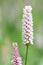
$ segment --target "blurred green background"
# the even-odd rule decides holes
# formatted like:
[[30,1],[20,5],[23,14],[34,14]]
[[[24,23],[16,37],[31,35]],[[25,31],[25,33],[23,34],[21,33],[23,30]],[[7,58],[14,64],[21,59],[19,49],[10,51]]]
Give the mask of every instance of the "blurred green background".
[[16,41],[18,43],[19,51],[23,61],[23,65],[24,65],[25,61],[26,46],[22,43],[22,21],[23,9],[25,5],[31,5],[33,10],[32,11],[33,19],[34,27],[33,25],[34,31],[34,39],[33,43],[35,43],[33,45],[29,46],[28,51],[28,58],[27,65],[43,65],[43,0],[0,0],[0,65],[11,65],[12,51],[12,42]]

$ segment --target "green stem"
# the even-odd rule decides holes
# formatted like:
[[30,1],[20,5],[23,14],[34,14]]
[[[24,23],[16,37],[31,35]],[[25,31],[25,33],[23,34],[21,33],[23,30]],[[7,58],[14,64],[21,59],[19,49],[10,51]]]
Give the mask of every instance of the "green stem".
[[27,60],[28,52],[28,45],[26,45],[26,56],[25,61],[25,65],[27,64]]

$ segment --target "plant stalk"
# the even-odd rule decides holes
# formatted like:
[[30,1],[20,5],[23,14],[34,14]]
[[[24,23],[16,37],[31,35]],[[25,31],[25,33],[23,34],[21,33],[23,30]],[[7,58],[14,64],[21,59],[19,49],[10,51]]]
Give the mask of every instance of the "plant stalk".
[[26,54],[25,61],[25,65],[27,65],[27,61],[28,51],[28,45],[26,45]]

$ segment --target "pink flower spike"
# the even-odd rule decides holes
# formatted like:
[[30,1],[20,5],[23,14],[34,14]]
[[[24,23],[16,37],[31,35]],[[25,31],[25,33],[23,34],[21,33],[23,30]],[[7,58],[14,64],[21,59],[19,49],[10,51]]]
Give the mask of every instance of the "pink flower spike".
[[13,44],[13,49],[12,58],[12,62],[11,60],[12,65],[22,65],[22,60],[19,53],[18,48],[18,46],[16,42],[14,43]]
[[[30,6],[25,6],[23,9],[23,13],[22,26],[22,37],[23,43],[27,45],[28,44],[33,44],[33,26],[32,13],[32,7]],[[30,39],[31,37],[31,41]]]

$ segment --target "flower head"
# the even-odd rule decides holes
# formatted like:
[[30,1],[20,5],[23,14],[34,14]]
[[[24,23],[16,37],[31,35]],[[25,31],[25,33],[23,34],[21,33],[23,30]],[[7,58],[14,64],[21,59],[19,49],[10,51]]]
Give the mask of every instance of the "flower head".
[[32,15],[31,10],[32,12],[32,7],[30,6],[25,6],[25,8],[23,8],[23,14],[22,27],[22,39],[25,44],[30,44],[28,43],[33,44],[33,26]]
[[22,65],[22,60],[19,53],[18,48],[18,46],[16,42],[14,43],[13,44],[13,49],[12,58],[12,62],[11,60],[12,65]]

